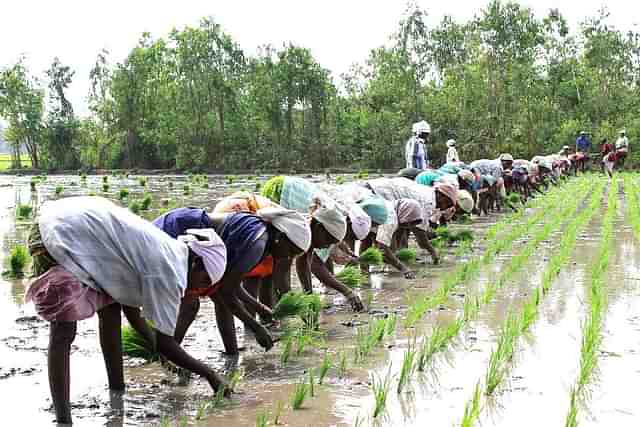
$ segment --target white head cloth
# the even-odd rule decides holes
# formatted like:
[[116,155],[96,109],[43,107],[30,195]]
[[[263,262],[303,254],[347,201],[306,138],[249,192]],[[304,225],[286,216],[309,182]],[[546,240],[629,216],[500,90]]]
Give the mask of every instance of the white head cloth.
[[[226,247],[221,239],[213,229],[188,229],[185,235],[178,236],[178,240],[186,244],[194,253],[202,258],[204,266],[213,284],[217,283],[223,276],[226,268],[226,258],[227,256]],[[197,236],[205,239],[207,240],[198,240]]]

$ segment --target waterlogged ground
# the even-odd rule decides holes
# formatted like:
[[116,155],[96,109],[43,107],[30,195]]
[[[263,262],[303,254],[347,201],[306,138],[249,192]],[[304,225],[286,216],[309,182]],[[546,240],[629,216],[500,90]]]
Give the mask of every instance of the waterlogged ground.
[[[396,393],[399,372],[407,347],[430,333],[435,325],[447,325],[461,315],[465,296],[478,295],[492,283],[559,207],[555,207],[494,259],[482,267],[477,277],[453,290],[446,302],[428,311],[414,327],[405,330],[402,320],[409,305],[438,289],[454,269],[483,253],[488,244],[481,237],[502,215],[474,219],[473,224],[454,227],[472,229],[476,236],[472,251],[463,253],[456,247],[445,248],[442,265],[416,264],[418,278],[409,282],[392,271],[377,271],[359,292],[370,305],[368,314],[352,314],[342,297],[317,287],[327,305],[321,319],[321,330],[326,333],[323,340],[290,357],[288,364],[281,363],[282,343],[266,354],[237,324],[246,349],[238,358],[223,357],[211,304],[206,302],[184,343],[188,351],[225,374],[240,369],[244,375],[233,398],[222,407],[212,407],[210,389],[203,380],[181,378],[155,363],[147,364],[135,359],[126,359],[127,391],[123,394],[109,393],[97,338],[97,318],[80,322],[72,356],[72,400],[76,426],[144,426],[148,425],[251,426],[264,414],[271,426],[278,412],[280,423],[292,426],[362,425],[407,426],[458,426],[477,382],[481,381],[507,312],[518,312],[541,280],[542,272],[558,249],[568,217],[539,244],[533,256],[496,293],[443,351],[437,353],[423,374],[416,372],[401,394]],[[572,254],[538,307],[538,317],[518,345],[505,380],[490,399],[484,399],[478,422],[484,426],[517,426],[564,425],[569,405],[569,392],[577,376],[590,265],[596,255],[606,203],[580,232]],[[640,384],[640,292],[640,254],[638,242],[627,224],[624,192],[620,183],[613,250],[606,282],[609,299],[597,378],[587,410],[581,413],[580,425],[633,426],[640,424],[634,391]],[[32,305],[23,303],[26,281],[2,279],[0,285],[0,398],[3,403],[2,425],[51,425],[46,368],[48,325],[37,318]],[[34,208],[54,196],[56,186],[64,185],[62,196],[102,192],[102,177],[88,176],[85,186],[77,176],[51,176],[32,193],[29,187],[30,177],[1,176],[0,181],[0,261],[6,266],[6,257],[13,244],[24,241],[29,224],[15,221],[14,205],[33,202]],[[151,219],[160,212],[164,198],[171,204],[210,207],[223,195],[242,188],[254,190],[256,181],[247,177],[236,179],[231,186],[224,177],[209,177],[209,188],[191,184],[191,195],[184,196],[183,186],[190,180],[184,176],[149,176],[147,189],[153,196],[152,210],[142,214]],[[397,329],[363,360],[354,362],[355,328],[393,313],[398,315]],[[302,410],[294,411],[289,406],[294,387],[320,365],[326,353],[335,361],[322,386],[316,385],[315,394],[304,402]],[[373,420],[374,401],[370,378],[381,378],[390,377],[390,388],[385,413]],[[119,188],[128,188],[132,199],[140,199],[145,191],[134,176],[127,178],[110,177],[108,196],[117,200]],[[510,221],[498,235],[499,240],[541,208],[533,207],[520,219]],[[347,369],[342,373],[336,366],[344,353]],[[579,209],[587,209],[586,197]]]

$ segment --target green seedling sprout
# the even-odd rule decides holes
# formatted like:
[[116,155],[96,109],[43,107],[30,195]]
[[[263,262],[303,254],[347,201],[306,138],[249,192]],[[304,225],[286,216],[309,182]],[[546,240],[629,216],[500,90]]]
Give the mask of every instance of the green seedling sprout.
[[110,187],[108,183],[103,183],[102,187],[102,191],[106,193],[107,192],[109,191]]
[[416,260],[417,254],[415,249],[407,248],[406,248],[399,250],[396,254],[396,256],[401,262],[406,263],[414,263]]
[[140,207],[141,210],[148,210],[150,207],[152,202],[152,198],[151,194],[145,194],[141,202]]
[[365,279],[363,274],[359,267],[352,266],[348,266],[344,268],[339,272],[335,275],[336,279],[347,286],[351,288],[358,288]]
[[309,392],[311,397],[315,397],[315,380],[312,369],[310,369],[308,373],[309,387]]
[[371,380],[371,385],[374,396],[375,406],[374,405],[373,418],[375,419],[386,411],[386,407],[387,399],[391,381],[391,366],[389,366],[389,370],[386,376],[383,378],[372,375]]
[[284,402],[280,401],[279,400],[276,404],[274,411],[274,419],[273,421],[274,425],[280,425],[280,419],[284,410],[285,406]]
[[126,188],[121,188],[119,191],[118,195],[120,200],[123,200],[129,196],[129,190]]
[[23,277],[26,267],[29,262],[30,257],[28,251],[26,247],[22,245],[16,245],[11,249],[9,257],[9,272],[10,276],[18,278]]
[[414,344],[410,343],[407,349],[404,354],[403,360],[397,386],[397,393],[401,394],[403,390],[408,383],[414,371],[414,364],[416,356],[415,341],[414,339]]
[[55,195],[58,196],[62,194],[64,190],[64,187],[60,185],[59,185],[55,187]]
[[135,214],[139,214],[141,207],[140,203],[137,201],[132,201],[129,205],[129,210]]
[[291,398],[291,405],[293,410],[299,410],[302,406],[306,398],[309,393],[309,385],[303,380],[295,386],[293,394]]
[[22,220],[27,219],[31,217],[33,211],[33,207],[30,205],[25,204],[21,204],[19,203],[16,207],[16,217],[18,220]]
[[140,186],[145,187],[147,186],[148,181],[146,177],[142,176],[138,178],[138,182]]
[[108,179],[109,179],[108,175],[104,175],[102,178],[102,180],[104,184],[108,183]]
[[184,184],[183,189],[183,195],[187,196],[190,195],[191,191],[189,184]]
[[37,187],[37,185],[38,181],[34,179],[33,178],[30,182],[30,189],[32,192],[36,191]]
[[284,347],[280,358],[282,364],[284,365],[288,363],[293,348],[293,344],[294,338],[290,335],[285,341]]
[[262,410],[257,414],[256,419],[256,427],[267,427],[268,423],[268,413],[266,410]]
[[332,366],[332,359],[329,353],[325,351],[325,355],[321,365],[320,364],[318,379],[318,384],[322,385],[327,374],[331,368]]
[[339,370],[338,368],[340,378],[344,378],[346,376],[347,364],[347,355],[345,351],[340,352],[339,365]]

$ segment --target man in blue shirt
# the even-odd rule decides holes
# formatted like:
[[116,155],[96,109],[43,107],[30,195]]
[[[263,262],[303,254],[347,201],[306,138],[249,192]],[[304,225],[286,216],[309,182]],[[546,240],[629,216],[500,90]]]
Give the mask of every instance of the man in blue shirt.
[[589,152],[591,148],[591,142],[586,132],[585,131],[581,131],[579,136],[576,141],[576,160],[581,167],[582,172],[585,172],[586,166],[587,161],[589,157]]

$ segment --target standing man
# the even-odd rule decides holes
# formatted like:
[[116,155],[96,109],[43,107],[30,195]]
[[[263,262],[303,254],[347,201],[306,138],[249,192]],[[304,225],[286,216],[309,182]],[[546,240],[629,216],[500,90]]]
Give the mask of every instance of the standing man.
[[619,133],[619,137],[616,141],[615,145],[616,153],[616,162],[619,167],[622,168],[624,167],[624,163],[628,153],[629,142],[626,136],[626,131],[622,129]]
[[424,120],[413,124],[412,128],[413,134],[411,138],[407,141],[405,149],[406,165],[407,168],[425,169],[427,166],[427,154],[426,143],[428,143],[430,135],[430,125]]
[[581,131],[579,136],[576,141],[576,159],[581,167],[581,171],[585,172],[586,167],[586,163],[588,159],[588,154],[590,150],[591,146],[591,142],[586,132],[585,131]]

